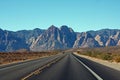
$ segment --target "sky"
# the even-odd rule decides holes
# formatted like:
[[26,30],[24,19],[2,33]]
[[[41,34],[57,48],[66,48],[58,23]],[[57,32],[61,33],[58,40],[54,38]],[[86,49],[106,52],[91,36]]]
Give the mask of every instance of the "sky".
[[81,32],[91,30],[96,30],[108,28],[111,29],[120,29],[120,0],[0,0],[0,28],[5,30],[10,30],[14,31],[26,29],[26,30],[30,30],[35,28],[46,29],[52,25],[54,25],[57,27],[59,27],[63,25],[66,25],[72,28],[73,28],[73,30],[77,32]]

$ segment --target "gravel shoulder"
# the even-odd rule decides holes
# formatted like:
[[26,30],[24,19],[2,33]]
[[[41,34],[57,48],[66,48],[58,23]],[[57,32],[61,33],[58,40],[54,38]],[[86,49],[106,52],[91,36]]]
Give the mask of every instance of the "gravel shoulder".
[[98,63],[106,66],[114,69],[120,71],[120,63],[112,62],[111,62],[104,60],[99,59],[87,56],[78,54],[77,53],[73,53],[81,57],[86,58],[90,60]]

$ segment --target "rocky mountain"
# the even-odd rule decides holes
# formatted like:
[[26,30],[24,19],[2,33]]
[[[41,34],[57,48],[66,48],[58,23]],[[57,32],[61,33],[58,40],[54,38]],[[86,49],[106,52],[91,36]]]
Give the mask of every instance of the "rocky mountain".
[[51,50],[60,49],[78,48],[83,47],[97,47],[114,46],[119,46],[120,44],[120,30],[116,29],[104,29],[96,31],[92,31],[82,32],[74,32],[73,29],[68,27],[69,26],[64,25],[59,28],[53,25],[52,25],[46,30],[44,30],[37,28],[33,30],[22,30],[14,32],[12,31],[4,30],[0,29],[0,51],[14,51],[22,49],[25,49],[35,51]]
[[15,51],[21,49],[25,49],[30,50],[29,47],[36,39],[38,36],[39,35],[43,33],[44,31],[45,30],[41,30],[36,28],[37,29],[31,30],[23,30],[15,32],[11,31],[4,30],[0,29],[0,51]]
[[52,26],[47,29],[49,30],[47,30],[42,34],[39,36],[38,37],[34,43],[30,46],[30,50],[34,51],[45,50],[50,50],[59,49],[63,49],[72,48],[74,44],[74,42],[76,39],[76,35],[74,31],[70,28],[69,28],[66,26],[61,26],[61,28],[60,29],[56,27],[53,25]]
[[86,47],[100,47],[100,46],[93,36],[89,33],[88,32],[84,32],[82,33],[78,33],[77,35],[77,39],[75,41],[73,48]]
[[120,45],[119,43],[120,37],[120,30],[116,29],[101,29],[103,30],[93,31],[88,31],[96,40],[99,44],[99,45],[104,47],[105,46],[113,46]]

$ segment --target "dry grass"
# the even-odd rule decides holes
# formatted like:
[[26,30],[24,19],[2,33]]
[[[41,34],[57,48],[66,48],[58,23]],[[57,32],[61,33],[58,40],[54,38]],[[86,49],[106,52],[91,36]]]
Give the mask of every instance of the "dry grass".
[[116,47],[111,47],[97,48],[87,48],[79,49],[77,52],[77,53],[89,56],[101,59],[111,61],[120,62],[120,47],[118,46]]
[[46,56],[54,55],[58,53],[58,51],[54,51],[44,52],[30,52],[24,51],[26,52],[0,52],[0,64],[6,64],[14,62],[22,61],[26,60],[35,59]]

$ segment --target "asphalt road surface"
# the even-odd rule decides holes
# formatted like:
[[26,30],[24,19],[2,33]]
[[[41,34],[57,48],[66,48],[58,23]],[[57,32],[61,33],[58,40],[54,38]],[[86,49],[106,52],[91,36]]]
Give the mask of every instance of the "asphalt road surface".
[[30,61],[26,61],[26,62],[12,64],[4,66],[0,66],[0,80],[20,80],[24,77],[28,75],[30,73],[41,67],[43,65],[47,63],[52,61],[57,58],[64,57],[61,60],[56,63],[51,65],[50,67],[43,69],[41,73],[34,75],[33,75],[26,79],[29,80],[98,80],[94,74],[79,62],[80,61],[84,63],[86,65],[94,72],[100,77],[104,80],[120,80],[120,72],[102,65],[89,60],[85,59],[73,54],[69,53],[63,53],[65,54],[61,54],[49,57],[39,59]]
[[35,60],[34,60],[23,62],[13,64],[2,66],[0,66],[0,80],[21,80],[21,78],[22,78],[34,71],[43,65],[49,62],[50,62],[55,59],[59,57],[62,57],[66,54],[59,54],[57,55],[48,57],[42,58]]
[[28,80],[97,80],[84,66],[83,68],[83,64],[82,66],[77,60],[75,60],[72,54],[67,54],[69,55],[65,55],[67,56],[65,57],[60,61],[53,65],[49,68],[46,69],[42,71],[43,72],[37,75],[35,75],[29,78]]
[[87,59],[80,57],[76,55],[73,56],[75,56],[81,61],[85,64],[97,74],[104,80],[120,80],[120,71],[118,71],[114,69],[108,67],[100,64]]

